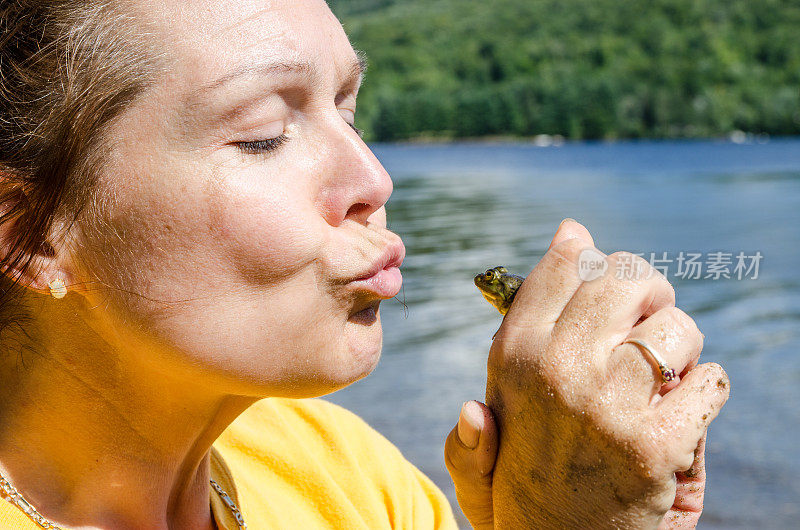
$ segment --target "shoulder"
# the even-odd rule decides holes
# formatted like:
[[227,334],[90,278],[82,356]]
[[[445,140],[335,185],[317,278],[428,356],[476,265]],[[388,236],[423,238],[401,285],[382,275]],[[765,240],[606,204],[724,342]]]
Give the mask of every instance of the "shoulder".
[[[406,459],[394,445],[355,414],[339,406],[320,399],[296,399],[268,398],[255,403],[226,430],[214,445],[231,466],[234,477],[248,475],[253,483],[270,484],[285,492],[294,491],[301,494],[304,503],[313,504],[317,498],[325,502],[338,498],[337,517],[351,509],[353,513],[369,522],[368,528],[392,527],[397,528],[455,528],[452,512],[443,493],[422,473]],[[323,512],[328,508],[320,505],[309,509]]]
[[321,399],[266,398],[257,402],[236,419],[224,433],[220,440],[261,446],[267,441],[290,438],[303,440],[303,445],[310,449],[323,444],[328,449],[338,446],[357,446],[387,451],[398,457],[402,457],[399,451],[386,439],[355,414],[339,406]]
[[255,403],[233,423],[220,439],[223,444],[247,450],[252,455],[279,455],[290,461],[294,457],[329,468],[334,468],[343,472],[357,470],[379,482],[390,477],[395,481],[415,468],[391,442],[371,427],[361,418],[347,409],[321,399],[298,399],[268,398]]
[[331,430],[343,425],[361,430],[373,431],[368,424],[355,414],[342,407],[319,398],[301,399],[277,398],[267,398],[257,402],[241,415],[233,425],[243,424],[263,426],[277,422],[286,422],[306,424],[320,430]]

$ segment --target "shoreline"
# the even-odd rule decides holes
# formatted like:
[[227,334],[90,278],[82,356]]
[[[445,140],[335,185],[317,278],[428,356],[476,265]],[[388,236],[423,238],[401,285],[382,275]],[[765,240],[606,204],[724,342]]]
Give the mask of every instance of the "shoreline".
[[800,136],[774,136],[763,133],[746,133],[742,131],[734,131],[725,136],[699,137],[651,137],[629,138],[599,139],[571,139],[558,135],[548,135],[544,134],[528,137],[496,135],[489,136],[457,138],[453,137],[419,136],[406,139],[390,141],[367,141],[371,145],[386,145],[431,146],[472,144],[483,145],[515,145],[541,147],[560,147],[571,144],[621,144],[644,143],[691,143],[700,142],[727,143],[739,145],[751,145],[766,144],[773,141],[790,140],[800,138]]

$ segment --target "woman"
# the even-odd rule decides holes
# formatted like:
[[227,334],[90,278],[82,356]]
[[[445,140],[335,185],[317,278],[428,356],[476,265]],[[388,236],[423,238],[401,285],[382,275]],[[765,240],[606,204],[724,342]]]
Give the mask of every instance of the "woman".
[[[17,0],[2,3],[2,132],[0,155],[4,286],[0,400],[0,484],[9,502],[0,502],[0,522],[7,527],[117,528],[317,528],[454,527],[454,518],[441,492],[390,444],[353,415],[324,401],[301,399],[328,394],[367,375],[377,363],[381,346],[379,302],[398,293],[404,248],[399,238],[385,228],[385,203],[393,189],[389,177],[354,129],[356,98],[364,66],[324,1],[140,0]],[[474,526],[651,526],[672,524],[679,514],[690,525],[699,513],[703,482],[701,437],[727,397],[727,379],[718,365],[695,366],[703,340],[690,318],[675,308],[673,290],[662,276],[624,282],[612,277],[581,283],[575,266],[580,252],[594,245],[586,229],[572,221],[562,224],[547,255],[524,283],[491,349],[487,392],[490,408],[468,402],[446,444],[446,457],[462,508]],[[684,379],[663,385],[643,352],[625,339],[646,339]]]

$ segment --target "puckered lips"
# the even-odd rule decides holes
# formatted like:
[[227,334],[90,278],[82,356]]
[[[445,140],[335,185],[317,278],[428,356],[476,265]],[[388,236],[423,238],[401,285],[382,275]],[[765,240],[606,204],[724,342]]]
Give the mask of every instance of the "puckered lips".
[[399,268],[405,256],[405,247],[399,240],[388,245],[377,259],[373,261],[365,271],[352,279],[349,284],[355,290],[371,294],[380,299],[391,299],[399,293],[402,285],[402,275]]

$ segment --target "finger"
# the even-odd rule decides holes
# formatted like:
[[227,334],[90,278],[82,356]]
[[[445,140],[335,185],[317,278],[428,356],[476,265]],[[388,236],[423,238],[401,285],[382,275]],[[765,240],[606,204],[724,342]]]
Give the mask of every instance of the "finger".
[[665,515],[658,527],[658,530],[671,530],[690,529],[694,530],[697,526],[701,514],[696,512],[687,511],[683,511],[675,509],[670,509]]
[[587,230],[577,222],[568,219],[561,224],[554,237],[550,247],[544,256],[525,280],[515,296],[515,300],[505,317],[501,331],[514,328],[523,329],[538,325],[545,326],[549,330],[582,282],[578,274],[578,258],[585,249],[594,249],[593,242]]
[[600,343],[607,343],[607,348],[595,349],[599,351],[608,351],[620,343],[636,323],[665,307],[674,306],[675,299],[674,290],[663,274],[653,268],[641,257],[625,252],[617,252],[605,258],[609,266],[603,275],[590,281],[584,281],[566,305],[553,328],[553,333],[570,343],[585,342],[587,347],[596,346]]
[[681,528],[695,528],[703,509],[703,504],[705,485],[706,480],[704,458],[705,444],[707,435],[707,431],[703,435],[695,451],[694,461],[688,470],[676,473],[676,494],[674,504],[665,516],[661,527],[674,529]]
[[594,247],[594,242],[592,237],[588,230],[581,224],[574,219],[570,218],[565,218],[560,224],[548,248],[549,249],[558,244],[568,239],[577,238],[585,241]]
[[697,366],[685,375],[679,385],[664,396],[655,407],[656,421],[659,425],[660,445],[665,448],[670,464],[674,464],[673,471],[677,472],[689,469],[695,458],[695,449],[710,423],[717,415],[729,397],[730,387],[729,379],[722,367],[715,363],[706,363]]
[[497,430],[493,415],[487,406],[476,401],[468,401],[462,407],[458,423],[450,433],[445,443],[445,463],[454,483],[458,502],[462,510],[474,528],[493,528],[492,475],[497,454],[498,444]]
[[[678,385],[681,376],[696,365],[703,345],[703,337],[692,318],[675,306],[669,306],[661,309],[634,327],[621,344],[613,349],[609,361],[609,372],[626,382],[625,386],[638,394],[638,389],[647,386],[652,390],[647,396],[648,400],[657,395],[663,395]],[[647,344],[663,358],[669,368],[673,369],[680,376],[668,383],[663,383],[657,360],[651,356],[647,350],[639,345],[626,341],[637,338]]]
[[676,472],[677,486],[678,486],[675,505],[678,508],[682,510],[688,510],[700,512],[703,506],[703,497],[706,478],[704,453],[706,444],[707,432],[705,430],[694,452],[694,457],[692,463],[688,469]]

